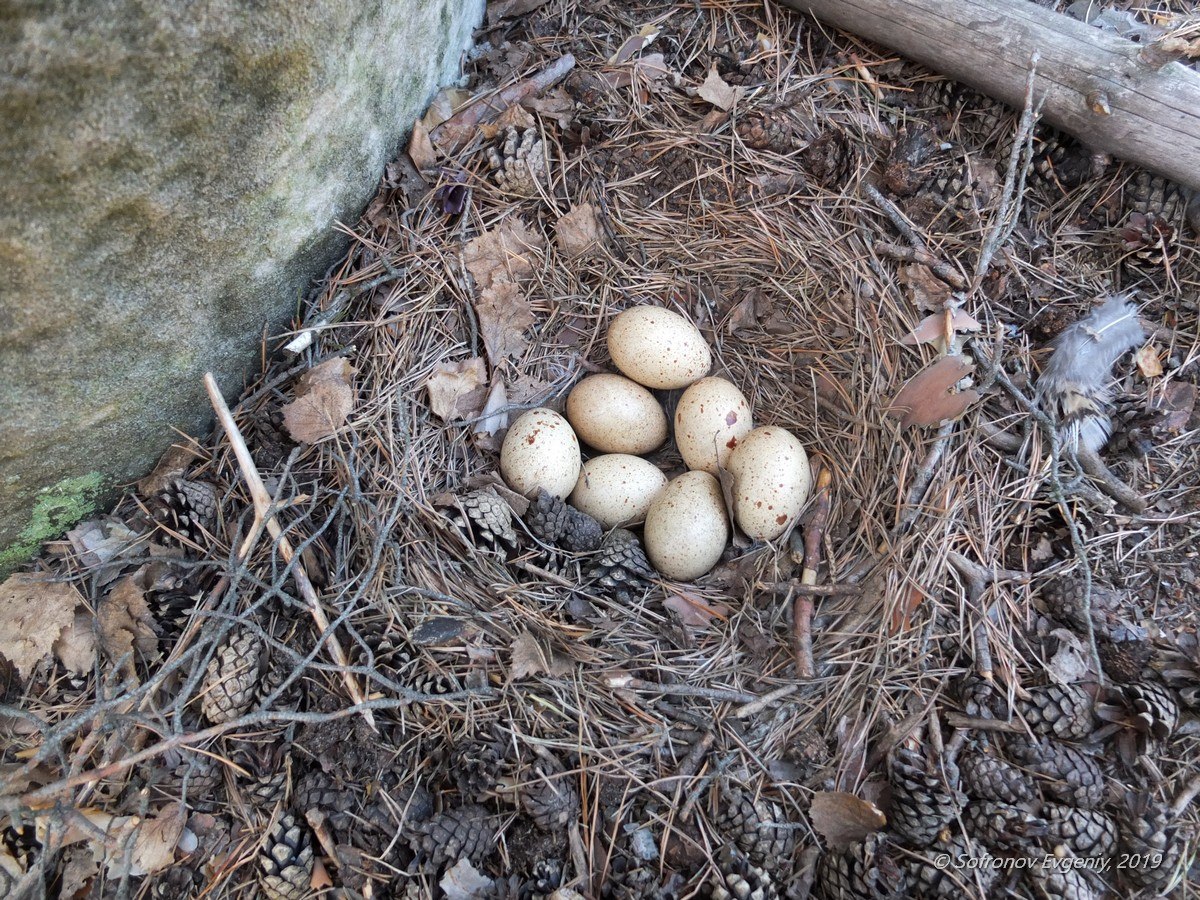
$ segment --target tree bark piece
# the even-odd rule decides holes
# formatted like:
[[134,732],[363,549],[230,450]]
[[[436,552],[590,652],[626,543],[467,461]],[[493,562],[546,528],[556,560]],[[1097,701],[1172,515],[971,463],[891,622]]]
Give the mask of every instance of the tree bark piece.
[[1043,8],[1029,0],[780,0],[783,4],[836,27],[877,42],[1017,109],[1021,108],[1030,58],[1035,51],[1041,54],[1033,90],[1037,98],[1044,98],[1043,119],[1092,147],[1144,166],[1188,187],[1200,190],[1200,75],[1175,61],[1160,66],[1154,53],[1126,39]]

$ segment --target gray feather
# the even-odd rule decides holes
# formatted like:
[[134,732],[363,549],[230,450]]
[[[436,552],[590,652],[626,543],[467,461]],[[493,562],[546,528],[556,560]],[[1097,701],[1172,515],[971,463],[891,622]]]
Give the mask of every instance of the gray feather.
[[1110,400],[1113,367],[1122,354],[1140,344],[1145,337],[1135,307],[1124,294],[1111,297],[1085,317],[1067,328],[1055,339],[1052,354],[1037,383],[1037,392],[1042,408],[1056,417],[1064,442],[1097,451],[1105,445],[1111,431]]

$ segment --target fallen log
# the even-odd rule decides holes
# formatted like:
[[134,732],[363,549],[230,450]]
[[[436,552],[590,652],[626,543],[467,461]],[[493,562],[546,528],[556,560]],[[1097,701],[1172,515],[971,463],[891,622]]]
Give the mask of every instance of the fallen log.
[[1175,61],[1164,62],[1161,52],[1046,9],[1029,0],[780,0],[783,4],[833,26],[880,44],[1016,108],[1020,108],[1032,55],[1038,52],[1035,98],[1044,99],[1043,119],[1094,148],[1143,166],[1191,188],[1200,190],[1200,74]]

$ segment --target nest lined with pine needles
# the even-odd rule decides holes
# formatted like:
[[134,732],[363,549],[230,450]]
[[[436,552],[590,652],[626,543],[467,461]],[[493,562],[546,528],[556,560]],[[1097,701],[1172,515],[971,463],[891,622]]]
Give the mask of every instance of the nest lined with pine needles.
[[[452,142],[435,122],[424,182],[408,160],[395,163],[352,237],[352,249],[304,310],[300,354],[276,352],[232,412],[295,557],[264,533],[227,430],[219,429],[164,465],[154,490],[114,511],[132,540],[97,566],[68,541],[49,548],[48,567],[73,580],[98,609],[132,577],[155,618],[156,638],[121,669],[71,688],[61,662],[45,665],[20,700],[33,725],[11,729],[6,764],[29,757],[5,831],[10,857],[51,883],[82,817],[179,815],[194,840],[145,877],[158,897],[233,893],[256,881],[273,898],[331,886],[346,896],[601,896],[867,896],[866,877],[906,879],[911,890],[987,890],[934,879],[924,855],[939,841],[989,841],[987,801],[1063,798],[996,767],[1028,764],[1009,732],[1061,743],[1059,779],[1129,795],[1121,832],[1175,854],[1146,890],[1184,881],[1195,850],[1196,733],[1177,727],[1196,676],[1194,588],[1198,449],[1179,386],[1196,385],[1199,258],[1181,206],[1139,211],[1138,198],[1172,191],[1139,173],[1093,160],[1071,168],[1069,141],[1039,131],[1025,156],[1008,152],[1018,116],[781,9],[733,4],[639,3],[634,19],[656,22],[657,44],[628,51],[637,29],[579,3],[558,0],[484,33],[471,65],[478,95],[576,56],[567,78]],[[558,407],[583,374],[610,369],[603,334],[617,311],[647,302],[678,310],[700,326],[721,374],[751,398],[758,422],[792,430],[832,476],[831,515],[822,539],[813,635],[816,678],[796,680],[791,595],[803,589],[792,541],[732,547],[716,570],[691,585],[640,575],[626,592],[584,577],[592,556],[535,541],[519,521],[524,505],[498,482],[497,444],[507,421],[532,406]],[[1107,461],[1150,505],[1131,516],[1056,455],[1028,407],[1047,341],[1099,296],[1134,286],[1154,331],[1138,365],[1118,365],[1144,455]],[[977,401],[928,426],[888,410],[902,385],[948,353],[974,356]],[[1083,581],[1117,593],[1112,616],[1142,632],[1113,631],[1090,609],[1044,602]],[[831,834],[829,803],[850,794],[858,816],[889,815],[858,833]],[[1089,751],[1120,732],[1129,748],[1093,777]],[[1100,684],[1094,657],[1129,638],[1120,661]],[[128,882],[147,868],[108,866],[96,878]],[[1106,725],[1070,716],[1099,697]],[[969,741],[972,777],[946,776]],[[669,443],[654,460],[672,475],[683,467]],[[1088,885],[1018,884],[1029,897]],[[1169,728],[1155,698],[1160,687],[1178,704]],[[312,625],[313,598],[329,627]],[[1147,215],[1175,220],[1147,230]]]

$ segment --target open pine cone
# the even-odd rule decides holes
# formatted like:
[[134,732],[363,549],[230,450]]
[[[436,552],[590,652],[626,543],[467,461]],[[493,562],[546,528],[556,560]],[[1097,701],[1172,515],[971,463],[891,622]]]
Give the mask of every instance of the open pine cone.
[[308,829],[289,814],[281,817],[269,834],[264,845],[260,850],[258,860],[260,869],[259,878],[263,894],[268,900],[301,900],[311,895],[311,879],[314,863],[314,854]]
[[530,128],[520,132],[513,126],[507,126],[501,146],[489,148],[487,154],[493,177],[498,186],[507,194],[523,197],[537,196],[538,186],[544,181],[547,167],[545,145],[536,129]]

